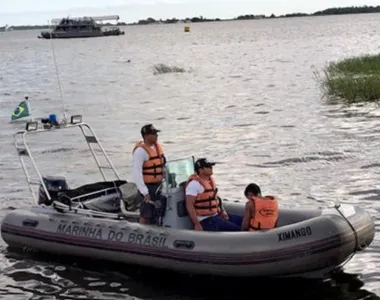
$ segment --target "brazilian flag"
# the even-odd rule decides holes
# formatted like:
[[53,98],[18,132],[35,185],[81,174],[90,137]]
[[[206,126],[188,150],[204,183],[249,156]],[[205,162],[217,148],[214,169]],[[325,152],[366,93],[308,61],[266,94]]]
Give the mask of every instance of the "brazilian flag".
[[12,121],[18,119],[26,117],[30,115],[27,101],[21,101],[18,106],[13,113],[11,117],[11,119]]

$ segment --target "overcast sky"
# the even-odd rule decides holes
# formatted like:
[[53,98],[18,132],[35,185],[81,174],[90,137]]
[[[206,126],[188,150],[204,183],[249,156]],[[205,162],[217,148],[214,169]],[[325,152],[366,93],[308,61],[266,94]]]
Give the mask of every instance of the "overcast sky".
[[233,18],[239,15],[246,14],[283,14],[297,12],[304,12],[309,13],[331,7],[355,6],[370,5],[376,6],[380,4],[378,1],[370,0],[366,1],[360,0],[321,0],[317,1],[299,0],[156,0],[66,0],[62,1],[58,0],[0,0],[0,26],[8,25],[37,24],[46,24],[49,19],[67,16],[90,16],[116,14],[120,16],[121,21],[128,22],[133,22],[150,17],[166,19],[174,17],[181,18],[199,16],[214,18]]

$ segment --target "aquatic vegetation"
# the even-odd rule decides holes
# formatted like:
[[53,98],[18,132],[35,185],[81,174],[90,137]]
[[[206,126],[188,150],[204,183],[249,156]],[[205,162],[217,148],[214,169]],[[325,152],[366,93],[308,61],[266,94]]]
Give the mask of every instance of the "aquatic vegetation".
[[369,102],[376,102],[380,100],[380,54],[376,55],[366,55],[357,57],[353,57],[334,62],[330,62],[327,67],[323,70],[324,76],[321,80],[322,85],[328,95],[333,97],[342,99],[345,103],[354,103],[366,101]]
[[153,66],[153,74],[155,75],[169,73],[183,73],[188,71],[183,68],[182,68],[174,66],[169,66],[161,63]]

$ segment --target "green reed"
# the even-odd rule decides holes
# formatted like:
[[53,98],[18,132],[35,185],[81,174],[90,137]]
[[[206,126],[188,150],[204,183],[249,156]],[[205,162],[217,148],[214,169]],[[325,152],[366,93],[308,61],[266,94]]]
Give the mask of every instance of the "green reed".
[[366,55],[364,56],[348,58],[337,62],[331,62],[323,71],[325,76],[320,80],[328,95],[337,97],[348,103],[353,103],[365,101],[371,101],[376,102],[380,100],[380,55]]

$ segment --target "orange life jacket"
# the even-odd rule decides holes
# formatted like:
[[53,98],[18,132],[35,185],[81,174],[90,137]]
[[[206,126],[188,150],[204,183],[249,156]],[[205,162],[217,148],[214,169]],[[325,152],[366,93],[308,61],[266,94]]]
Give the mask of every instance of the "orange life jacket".
[[249,231],[253,231],[263,229],[272,229],[276,227],[278,218],[278,201],[272,196],[267,196],[263,197],[252,197],[251,199],[254,205],[254,211],[255,211],[254,215],[251,219],[249,224],[250,226]]
[[207,216],[216,214],[221,212],[220,206],[220,202],[217,196],[217,191],[214,179],[211,176],[210,181],[205,180],[201,178],[198,175],[194,174],[191,175],[186,183],[186,187],[192,180],[196,180],[201,184],[204,189],[203,193],[197,195],[194,205],[195,211],[198,216]]
[[148,146],[142,141],[138,141],[135,145],[133,149],[132,153],[139,147],[141,147],[147,152],[149,156],[148,160],[144,162],[143,167],[143,180],[145,184],[154,183],[160,183],[163,179],[164,154],[161,145],[158,143],[156,143],[154,149]]

